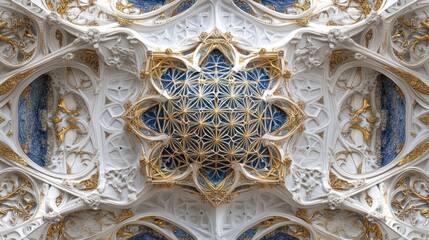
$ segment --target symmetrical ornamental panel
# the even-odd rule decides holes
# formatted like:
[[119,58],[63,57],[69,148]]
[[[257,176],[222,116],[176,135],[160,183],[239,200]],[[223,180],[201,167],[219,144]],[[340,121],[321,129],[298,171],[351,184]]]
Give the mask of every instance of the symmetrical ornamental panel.
[[0,0],[0,239],[341,239],[428,239],[429,207],[429,62],[429,2],[424,0],[84,0]]

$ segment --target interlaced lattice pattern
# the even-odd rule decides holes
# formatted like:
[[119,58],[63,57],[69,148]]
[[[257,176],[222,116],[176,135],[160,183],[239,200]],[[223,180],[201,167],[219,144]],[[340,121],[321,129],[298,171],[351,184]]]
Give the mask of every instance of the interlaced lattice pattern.
[[256,61],[250,64],[245,71],[233,72],[232,66],[220,50],[215,49],[208,54],[201,67],[201,72],[187,71],[176,63],[172,63],[170,68],[164,68],[155,81],[168,92],[169,99],[163,103],[152,106],[140,117],[143,123],[155,132],[167,135],[169,139],[167,145],[160,152],[160,169],[166,173],[177,174],[184,171],[190,163],[196,162],[201,164],[201,171],[200,178],[204,178],[216,187],[232,173],[232,163],[241,163],[250,168],[259,171],[270,172],[275,157],[265,145],[262,138],[264,134],[273,132],[285,126],[288,116],[280,107],[264,101],[264,91],[271,88],[273,76],[269,73],[273,72],[268,66]]

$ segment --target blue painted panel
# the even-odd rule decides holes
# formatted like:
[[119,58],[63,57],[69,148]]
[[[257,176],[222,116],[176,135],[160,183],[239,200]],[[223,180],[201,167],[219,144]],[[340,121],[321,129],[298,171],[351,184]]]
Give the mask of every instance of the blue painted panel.
[[256,228],[252,228],[247,230],[238,237],[237,240],[251,240],[255,235],[257,231],[257,229]]
[[298,240],[298,238],[296,238],[288,234],[288,228],[286,225],[285,227],[281,227],[276,229],[272,232],[268,233],[268,234],[261,238],[261,240]]
[[285,13],[285,10],[293,4],[297,2],[297,0],[261,0],[261,4],[262,4],[267,7],[273,8],[273,10],[274,10],[281,13]]
[[[284,227],[280,227],[273,231],[262,237],[261,240],[296,240],[298,239],[290,235],[286,232],[288,230]],[[250,240],[256,235],[257,229],[258,228],[252,228],[247,230],[238,237],[237,240]]]
[[185,1],[184,1],[178,5],[174,11],[174,14],[172,15],[176,15],[184,12],[190,8],[196,1],[197,0],[187,0]]
[[142,9],[142,12],[145,13],[155,10],[160,7],[166,4],[167,0],[129,0],[127,1]]
[[[169,3],[171,1],[163,0],[129,0],[127,1],[142,9],[142,13],[147,13],[155,10]],[[196,1],[197,0],[186,0],[182,2],[173,10],[173,15],[177,15],[189,9]]]
[[[259,3],[264,6],[280,13],[286,13],[286,9],[290,7],[295,3],[297,3],[297,0],[260,0]],[[255,13],[250,4],[248,3],[244,0],[234,0],[235,5],[245,12],[249,14],[254,15]]]
[[168,239],[163,236],[158,235],[160,234],[154,234],[150,232],[142,232],[144,233],[140,233],[128,239],[133,240],[166,240]]
[[19,127],[18,140],[21,146],[27,150],[29,158],[38,165],[43,167],[47,165],[47,160],[46,158],[48,150],[48,130],[47,128],[48,124],[43,116],[47,114],[52,95],[49,78],[47,75],[42,75],[32,82],[20,96],[18,106],[18,123]]
[[249,14],[254,15],[254,12],[250,5],[246,2],[242,0],[234,0],[235,5],[245,12]]
[[385,166],[395,159],[399,152],[398,150],[402,148],[405,142],[406,120],[405,121],[406,111],[406,100],[400,90],[394,82],[385,76],[382,76],[379,82],[378,86],[380,94],[379,95],[381,99],[381,113],[382,118],[381,141],[380,151],[381,155],[381,166]]
[[[167,240],[167,238],[165,237],[160,233],[148,227],[144,226],[140,226],[139,228],[140,228],[139,234],[136,235],[128,239],[133,240]],[[174,227],[173,230],[173,234],[180,240],[193,240],[194,238],[184,230]]]
[[271,236],[266,236],[260,239],[263,240],[298,240],[298,238],[296,238],[286,233],[276,233],[275,235]]
[[180,240],[190,240],[195,239],[192,236],[185,231],[181,229],[177,228],[176,228],[172,230],[174,231],[173,232],[176,237]]

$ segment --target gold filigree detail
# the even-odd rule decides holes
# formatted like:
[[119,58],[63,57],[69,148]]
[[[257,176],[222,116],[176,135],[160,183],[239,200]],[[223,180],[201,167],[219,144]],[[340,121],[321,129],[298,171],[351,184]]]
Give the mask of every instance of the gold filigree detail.
[[413,89],[421,93],[425,94],[429,94],[429,86],[424,83],[421,79],[412,74],[402,70],[398,69],[400,68],[395,68],[390,66],[385,65],[387,66],[384,66],[385,69],[390,71],[408,82]]
[[306,16],[300,19],[296,20],[295,21],[299,24],[303,25],[307,25],[312,17],[313,17],[313,14],[311,13]]
[[49,10],[52,11],[54,10],[54,2],[53,4],[52,0],[45,0],[46,5]]
[[[59,130],[58,130],[56,134],[57,134],[57,139],[59,143],[63,143],[64,142],[64,138],[67,132],[74,129],[79,129],[79,127],[73,124],[70,124],[70,125]],[[69,121],[70,117],[67,121],[68,123]]]
[[329,57],[329,71],[331,75],[332,75],[335,70],[338,66],[338,65],[343,63],[346,61],[351,59],[353,55],[354,54],[350,51],[343,49],[339,49],[341,50],[337,50],[333,51]]
[[309,9],[311,5],[311,4],[310,0],[305,0],[304,4],[301,4],[298,2],[293,3],[292,6],[293,7],[301,9],[303,11],[305,11]]
[[121,1],[117,1],[116,4],[116,9],[117,9],[122,12],[124,12],[124,10],[128,9],[132,9],[134,8],[134,4],[128,2],[125,4],[121,3]]
[[124,209],[126,210],[122,210],[121,214],[115,222],[115,223],[119,223],[125,220],[134,216],[134,213],[129,209]]
[[401,177],[397,182],[396,182],[391,200],[391,206],[394,213],[396,217],[403,221],[408,223],[416,227],[423,228],[427,228],[429,221],[429,198],[428,194],[429,190],[429,182],[427,178],[422,174],[417,172],[413,172]]
[[60,98],[60,99],[57,105],[57,111],[60,111],[72,116],[76,116],[79,113],[77,109],[73,110],[70,110],[67,106],[64,98]]
[[91,179],[87,179],[74,184],[74,186],[84,187],[83,190],[93,190],[97,188],[98,187],[99,177],[99,173],[97,168],[97,172],[93,174],[90,178]]
[[374,239],[381,240],[383,239],[383,234],[378,224],[371,223],[368,219],[365,218],[364,223],[363,229],[365,237],[365,240],[370,240]]
[[[350,20],[350,24],[355,24],[365,19],[371,13],[372,9],[376,10],[378,6],[378,2],[375,3],[374,0],[349,0],[345,1],[337,0],[332,0],[332,8],[335,9],[336,14],[340,14],[337,12],[342,12],[345,17],[339,18],[335,18],[330,16],[330,11],[322,11],[314,15],[315,19],[320,19],[322,16],[329,20],[326,23],[327,26],[340,26],[347,25],[342,22],[345,20]],[[353,14],[350,13],[353,11]],[[379,1],[381,0],[376,0]]]
[[123,18],[117,15],[115,16],[119,24],[124,25],[129,25],[135,22],[132,20]]
[[166,222],[164,220],[160,219],[154,219],[154,224],[158,225],[159,227],[164,228],[166,227]]
[[268,227],[274,224],[275,222],[276,221],[272,218],[265,220],[262,222],[262,226],[267,227]]
[[397,167],[402,166],[411,162],[415,160],[423,155],[429,151],[429,142],[425,142],[418,145],[412,150],[404,157],[398,162]]
[[368,47],[370,42],[373,38],[373,29],[370,29],[365,35],[364,40],[365,38],[365,46]]
[[56,206],[59,207],[63,201],[65,196],[65,192],[62,192],[56,197],[55,202]]
[[33,68],[17,74],[9,78],[4,82],[0,85],[0,95],[4,95],[12,90],[23,80],[31,75],[37,71],[37,69]]
[[365,191],[365,200],[367,204],[371,207],[372,207],[373,203],[373,198],[369,195],[367,191]]
[[358,174],[362,174],[362,168],[363,164],[361,162],[358,166],[357,171]]
[[419,62],[423,59],[426,54],[423,54],[423,49],[427,48],[428,44],[429,36],[429,20],[426,16],[426,19],[420,17],[421,11],[421,9],[409,14],[403,15],[397,18],[393,25],[391,40],[393,44],[393,48],[392,49],[395,56],[400,60],[409,64],[415,64]]
[[147,158],[146,158],[143,153],[142,155],[139,162],[140,164],[140,171],[141,175],[143,175],[144,177],[145,173],[145,169],[147,165],[148,167],[149,162]]
[[[286,233],[298,239],[310,239],[311,234],[310,233],[308,229],[299,224],[291,224],[281,227],[284,228]],[[276,232],[276,230],[273,231],[269,233],[264,236],[266,238],[270,238],[275,236]]]
[[35,51],[32,47],[36,45],[36,41],[37,37],[36,35],[37,31],[35,28],[35,23],[27,16],[19,13],[15,11],[10,11],[3,8],[3,13],[0,17],[0,42],[4,42],[7,44],[3,48],[7,47],[9,49],[7,51],[2,53],[6,60],[13,64],[19,64],[26,61],[32,57]]
[[24,175],[18,172],[9,172],[4,174],[0,181],[0,185],[2,189],[2,193],[0,197],[0,224],[4,227],[13,227],[29,219],[35,213],[37,202],[34,189],[32,184],[28,178]]
[[[93,14],[97,14],[101,15],[104,14],[108,15],[108,19],[113,17],[102,11],[96,11],[99,10],[95,8],[96,4],[96,0],[61,0],[61,1],[56,10],[59,15],[64,19],[74,24],[84,26],[98,26],[99,23],[95,17],[87,22],[83,23],[76,21],[84,19],[88,21],[89,20],[82,16],[91,11]],[[67,13],[73,12],[73,14],[69,14]]]
[[419,117],[419,120],[428,126],[429,126],[429,114]]
[[336,190],[341,191],[345,190],[353,186],[354,185],[345,180],[338,178],[338,177],[335,173],[331,172],[330,171],[329,178],[329,182],[331,187]]
[[377,11],[381,8],[383,1],[383,0],[377,0],[374,6],[376,11]]
[[289,156],[287,156],[284,161],[285,165],[286,168],[290,168],[292,164],[292,158]]
[[361,131],[364,137],[364,141],[367,142],[371,139],[372,134],[372,130],[359,126],[362,121],[361,114],[362,114],[368,111],[370,112],[370,116],[366,118],[366,120],[370,125],[371,126],[375,123],[375,118],[371,110],[371,105],[368,99],[364,97],[363,101],[362,106],[361,108],[351,112],[350,114],[351,118],[351,123],[350,128],[352,128]]
[[9,160],[19,164],[23,166],[28,166],[28,163],[18,154],[14,151],[7,145],[4,143],[0,143],[0,154]]
[[283,74],[283,75],[285,79],[285,81],[287,81],[291,78],[293,74],[290,70],[286,70]]
[[64,220],[65,219],[61,218],[60,222],[56,224],[51,224],[48,229],[46,237],[48,238],[46,239],[52,239],[56,238],[57,239],[62,239],[63,235],[64,228],[63,223],[64,225]]
[[[286,233],[296,238],[301,239],[310,239],[311,234],[309,230],[300,224],[292,223],[293,224],[289,224],[279,227],[276,228],[265,235],[262,237],[267,238],[274,237],[279,229],[280,232]],[[284,217],[278,216],[272,216],[249,229],[255,229],[253,230],[259,231],[259,229],[265,229],[271,227],[275,224],[277,224],[286,221],[290,221],[290,220]],[[243,238],[246,239],[248,238]]]
[[55,33],[55,37],[57,40],[60,48],[61,47],[63,46],[63,35],[61,31],[60,30],[56,30]]
[[150,73],[147,71],[141,71],[139,75],[141,79],[145,79],[146,77],[150,76]]
[[94,50],[86,49],[81,56],[81,60],[85,62],[90,65],[92,69],[94,69],[98,74],[99,72],[99,58],[97,52]]
[[[73,116],[77,116],[79,113],[78,109],[72,110],[70,110],[67,106],[64,98],[60,98],[60,99],[57,105],[57,114],[53,119],[53,121],[56,127],[56,133],[57,139],[59,143],[63,143],[66,135],[68,131],[75,129],[80,129],[77,125],[77,119]],[[58,116],[59,112],[62,112],[68,114],[69,116],[66,120],[68,126],[63,128],[59,129],[58,125],[62,122],[63,119]]]
[[308,223],[311,224],[312,222],[312,217],[308,216],[308,213],[306,209],[298,209],[296,213],[295,212],[295,216],[302,219]]
[[173,53],[173,50],[171,48],[167,48],[165,51],[165,54],[170,55],[174,54]]
[[[382,233],[381,229],[378,224],[369,221],[367,218],[356,212],[351,211],[347,210],[320,210],[313,213],[312,220],[314,226],[327,230],[332,234],[338,237],[338,239],[349,239],[372,240],[382,240]],[[350,231],[344,231],[344,229],[351,227]],[[353,232],[353,234],[349,233]]]
[[[248,106],[243,110],[221,109],[210,100],[205,107],[188,108],[189,106],[175,105],[171,107],[164,107],[177,100],[167,100],[162,102],[149,100],[157,98],[160,94],[171,94],[159,82],[166,71],[173,71],[172,76],[177,73],[187,75],[183,86],[191,85],[203,91],[214,83],[212,74],[221,74],[226,91],[232,86],[241,84],[247,86],[254,84],[247,74],[248,71],[262,71],[269,77],[270,81],[283,80],[282,61],[283,52],[270,52],[263,50],[258,53],[248,53],[248,57],[253,59],[237,73],[230,70],[236,61],[240,61],[241,56],[235,54],[235,47],[232,43],[231,34],[222,32],[215,28],[210,34],[204,33],[200,35],[200,41],[196,47],[198,52],[193,54],[193,60],[203,67],[202,63],[211,57],[219,59],[208,54],[217,51],[223,62],[212,68],[208,66],[206,70],[194,71],[187,67],[188,60],[184,60],[170,49],[167,49],[163,52],[148,53],[149,59],[146,65],[146,69],[140,72],[141,78],[152,81],[152,86],[156,86],[156,92],[145,95],[151,98],[143,97],[127,109],[123,116],[129,128],[149,144],[153,144],[150,148],[161,146],[161,137],[170,133],[162,132],[165,128],[155,129],[148,126],[142,119],[143,114],[159,105],[159,111],[165,111],[163,123],[170,124],[181,119],[174,119],[168,111],[174,111],[180,114],[200,113],[197,118],[191,121],[199,127],[191,132],[185,127],[178,126],[181,135],[170,141],[180,141],[184,142],[179,149],[173,149],[177,153],[185,153],[183,159],[178,160],[179,154],[168,154],[181,163],[177,169],[166,171],[162,167],[163,151],[168,148],[163,146],[157,148],[161,153],[152,152],[148,153],[149,159],[142,159],[140,168],[147,171],[149,178],[148,182],[156,184],[176,183],[180,184],[182,180],[176,178],[194,162],[203,163],[202,167],[219,171],[218,164],[210,165],[209,161],[217,162],[222,161],[223,169],[231,169],[235,162],[245,163],[245,170],[258,180],[251,179],[256,183],[260,181],[277,185],[282,179],[284,161],[280,160],[277,152],[267,148],[266,153],[271,168],[266,171],[261,171],[247,164],[251,150],[246,154],[236,154],[238,150],[233,149],[236,144],[229,149],[222,144],[227,132],[212,124],[205,122],[204,116],[210,112],[228,120],[225,125],[228,129],[232,129],[253,123],[258,124],[267,121],[268,117],[258,112],[252,113],[252,109]],[[273,139],[284,138],[298,131],[306,116],[298,104],[282,96],[276,96],[274,91],[272,103],[281,112],[288,116],[287,121],[282,122],[280,126],[271,132],[267,132]],[[239,176],[234,174],[235,170],[227,173],[224,178],[215,184],[208,179],[200,170],[196,170],[202,184],[195,182],[198,190],[214,205],[218,205],[228,197],[235,187],[231,180]],[[195,144],[200,144],[190,136],[202,136],[200,129],[207,128],[213,132],[208,141],[215,146],[222,146],[220,150],[216,150],[212,158],[207,158],[207,149],[197,149]],[[253,141],[251,126],[242,132],[243,137],[235,141]],[[195,101],[205,101],[204,93],[191,95]],[[170,80],[173,86],[182,87],[182,83],[175,76]],[[243,101],[232,92],[230,96],[231,101]],[[243,114],[243,124],[240,119],[236,120],[236,114]],[[249,90],[248,95],[259,94],[253,90]],[[185,143],[193,146],[193,148],[183,147]],[[256,117],[253,121],[246,116]],[[254,102],[246,102],[247,106]],[[262,134],[256,136],[262,139]],[[221,159],[221,153],[226,156]],[[278,140],[269,140],[274,143]],[[225,60],[227,67],[223,66]],[[188,72],[193,76],[187,76]],[[183,98],[183,94],[177,97]],[[159,119],[155,119],[158,125]]]

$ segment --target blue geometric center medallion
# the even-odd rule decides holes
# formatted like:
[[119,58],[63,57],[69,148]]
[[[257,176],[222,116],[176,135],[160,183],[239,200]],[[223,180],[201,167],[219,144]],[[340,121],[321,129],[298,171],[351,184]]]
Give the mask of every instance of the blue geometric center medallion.
[[193,178],[202,192],[211,192],[208,197],[216,202],[221,201],[234,184],[236,170],[234,166],[241,168],[253,178],[279,178],[281,156],[276,148],[268,145],[265,135],[286,135],[297,125],[297,116],[300,112],[291,102],[280,100],[270,101],[268,95],[279,83],[280,74],[277,67],[273,66],[275,61],[259,59],[249,62],[243,70],[235,71],[225,48],[216,45],[216,47],[209,47],[199,62],[200,71],[189,70],[187,66],[179,61],[167,58],[159,62],[156,69],[152,69],[151,80],[165,100],[154,101],[149,97],[136,106],[131,118],[139,117],[138,131],[147,139],[153,136],[163,136],[163,143],[149,156],[150,168],[156,172],[153,180],[173,181],[189,171],[191,164],[197,171]]

